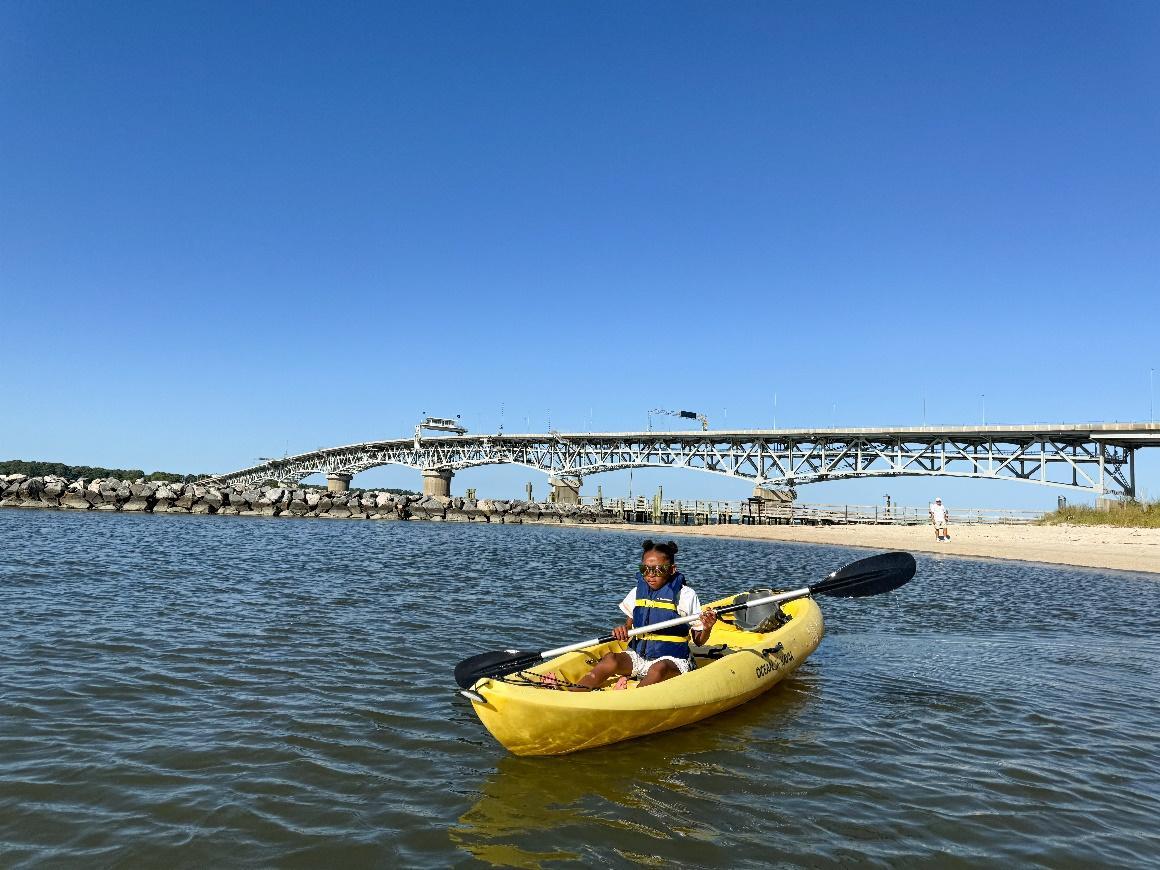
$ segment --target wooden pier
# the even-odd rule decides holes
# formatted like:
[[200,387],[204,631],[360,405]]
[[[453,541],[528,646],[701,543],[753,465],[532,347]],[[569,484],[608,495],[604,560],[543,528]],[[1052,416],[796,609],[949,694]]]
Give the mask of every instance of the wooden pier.
[[[757,498],[738,501],[718,500],[665,500],[658,495],[650,499],[642,496],[629,499],[582,498],[582,503],[597,505],[617,513],[628,523],[672,525],[707,525],[730,524],[753,525],[838,525],[861,524],[884,525],[921,525],[930,522],[927,508],[901,506],[830,504],[779,503]],[[1017,524],[1033,522],[1043,516],[1044,511],[1001,509],[970,508],[949,511],[952,524]]]

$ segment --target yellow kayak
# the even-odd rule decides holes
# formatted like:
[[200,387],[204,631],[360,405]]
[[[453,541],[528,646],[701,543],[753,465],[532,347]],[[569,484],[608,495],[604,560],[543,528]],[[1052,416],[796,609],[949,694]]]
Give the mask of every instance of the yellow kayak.
[[[721,618],[713,628],[708,646],[692,650],[696,667],[686,674],[640,689],[633,681],[626,689],[614,690],[610,685],[592,692],[575,692],[539,686],[539,676],[551,672],[563,682],[574,683],[588,672],[596,660],[609,651],[623,651],[628,644],[614,640],[547,660],[513,676],[479,679],[471,688],[473,707],[483,724],[500,743],[516,755],[552,755],[563,754],[677,728],[737,706],[769,690],[801,664],[817,647],[825,631],[821,611],[812,598],[799,598],[780,605],[790,621],[764,634],[743,630]],[[737,599],[731,596],[708,606],[719,607],[731,604]]]

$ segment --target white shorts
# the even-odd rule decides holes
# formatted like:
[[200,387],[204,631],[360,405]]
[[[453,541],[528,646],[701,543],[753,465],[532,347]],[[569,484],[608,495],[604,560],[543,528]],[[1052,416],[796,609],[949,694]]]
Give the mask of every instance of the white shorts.
[[666,660],[671,662],[679,669],[682,674],[687,673],[690,669],[692,662],[688,659],[681,659],[671,656],[664,656],[654,659],[646,660],[634,650],[630,648],[626,650],[632,662],[632,672],[630,676],[637,678],[643,678],[653,664],[659,661]]

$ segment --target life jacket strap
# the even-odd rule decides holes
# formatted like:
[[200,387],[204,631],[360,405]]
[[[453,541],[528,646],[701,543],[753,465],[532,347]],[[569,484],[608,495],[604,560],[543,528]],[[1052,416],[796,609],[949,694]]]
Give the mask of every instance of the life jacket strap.
[[654,608],[674,611],[678,610],[676,604],[672,602],[638,598],[635,602],[636,607]]

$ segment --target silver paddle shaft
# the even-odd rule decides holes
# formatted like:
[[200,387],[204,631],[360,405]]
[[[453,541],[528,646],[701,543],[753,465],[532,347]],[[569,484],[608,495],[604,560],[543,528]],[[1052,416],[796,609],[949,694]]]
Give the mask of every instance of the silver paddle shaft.
[[[715,609],[718,614],[728,613],[751,607],[775,602],[780,603],[798,598],[809,596],[812,592],[807,586],[800,589],[784,592],[746,602]],[[693,622],[700,618],[699,614],[672,619],[628,630],[629,638],[674,626]],[[593,639],[542,652],[540,655],[542,659],[549,659],[565,653],[580,650],[606,642],[612,637]]]

